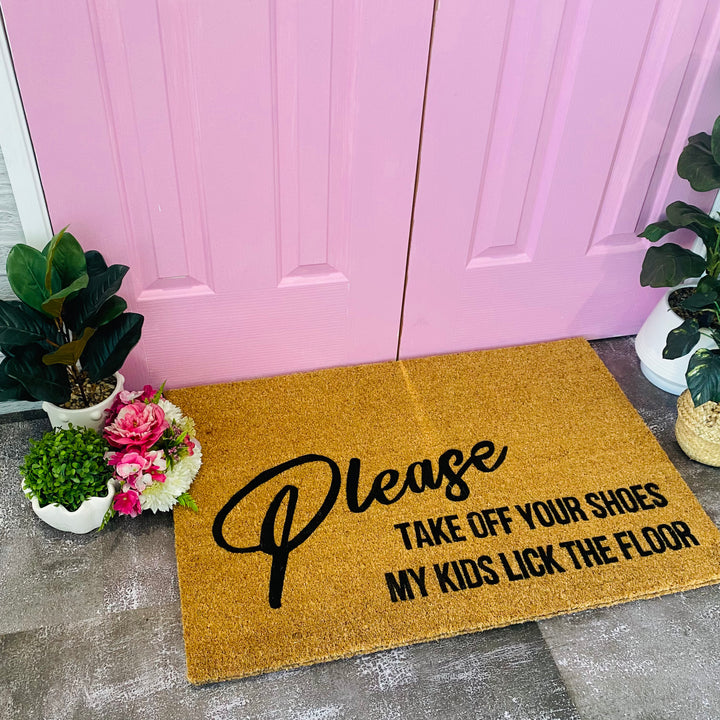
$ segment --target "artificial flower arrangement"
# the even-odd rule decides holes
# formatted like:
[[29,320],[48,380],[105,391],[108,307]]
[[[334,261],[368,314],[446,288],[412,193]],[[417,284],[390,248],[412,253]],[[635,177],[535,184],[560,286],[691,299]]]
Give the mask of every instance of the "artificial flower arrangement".
[[197,511],[197,505],[188,491],[201,463],[201,448],[195,436],[194,422],[163,396],[164,383],[157,391],[147,384],[142,391],[120,391],[109,411],[102,434],[113,450],[107,454],[108,463],[113,469],[118,490],[103,522],[103,526],[117,514],[135,517],[147,509],[153,512],[167,511],[177,504]]

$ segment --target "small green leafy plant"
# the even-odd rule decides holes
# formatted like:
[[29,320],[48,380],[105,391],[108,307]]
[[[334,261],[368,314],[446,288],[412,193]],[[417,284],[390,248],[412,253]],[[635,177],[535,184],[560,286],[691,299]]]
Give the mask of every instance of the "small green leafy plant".
[[88,497],[106,497],[108,490],[107,485],[114,475],[105,457],[110,448],[104,438],[91,429],[71,426],[65,430],[57,428],[47,433],[38,441],[30,440],[30,450],[20,468],[20,473],[24,479],[25,491],[29,498],[36,497],[41,507],[50,504],[56,503],[71,511],[77,510]]
[[41,252],[23,243],[13,246],[7,258],[7,277],[18,301],[0,301],[0,351],[5,356],[0,365],[0,400],[44,400],[60,406],[74,396],[86,407],[95,403],[85,395],[85,381],[97,382],[111,376],[120,369],[130,351],[140,339],[143,320],[142,315],[125,311],[128,304],[116,294],[129,267],[122,265],[108,265],[98,251],[84,252],[77,240],[64,229],[55,235]]
[[[666,219],[648,225],[640,235],[654,243],[677,230],[690,230],[700,238],[705,248],[704,256],[671,242],[648,248],[643,263],[640,278],[641,285],[655,287],[673,287],[693,278],[700,277],[697,285],[683,290],[684,297],[677,306],[685,317],[681,325],[669,332],[662,356],[667,359],[679,358],[689,353],[704,334],[710,337],[720,347],[720,222],[696,206],[678,201],[670,204],[666,210]],[[679,176],[688,181],[695,191],[708,191],[720,188],[720,116],[715,120],[711,134],[701,133],[690,137],[678,160],[677,169]],[[711,401],[720,403],[720,349],[709,349],[696,350],[689,361],[686,379],[695,406]]]

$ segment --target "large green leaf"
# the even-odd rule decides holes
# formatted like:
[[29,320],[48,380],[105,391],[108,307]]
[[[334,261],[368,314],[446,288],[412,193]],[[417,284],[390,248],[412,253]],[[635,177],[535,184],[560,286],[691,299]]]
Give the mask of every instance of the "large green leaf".
[[109,376],[120,369],[130,351],[140,339],[144,319],[142,315],[134,313],[125,313],[98,329],[88,343],[81,359],[82,368],[87,371],[91,380],[96,381]]
[[[7,272],[9,284],[17,297],[23,302],[36,310],[43,312],[42,305],[52,293],[45,288],[45,281],[46,261],[41,252],[27,245],[17,244],[11,249],[7,259]],[[60,281],[56,274],[51,284],[54,288],[59,289]]]
[[713,157],[711,137],[706,133],[700,133],[689,138],[688,144],[683,150],[680,155],[677,166],[678,175],[689,181],[692,188],[698,191],[707,191],[720,188],[720,166]]
[[656,242],[666,236],[667,234],[677,230],[676,226],[666,220],[665,221],[661,221],[648,225],[639,236],[647,239],[652,242]]
[[709,275],[705,275],[699,281],[693,293],[684,299],[680,304],[681,307],[690,311],[694,312],[710,308],[714,310],[714,304],[720,296],[720,281]]
[[641,286],[662,287],[672,287],[689,278],[700,276],[705,270],[706,262],[703,257],[674,243],[667,243],[661,246],[649,248],[643,262],[640,278]]
[[692,312],[698,312],[712,307],[718,298],[718,294],[713,291],[704,293],[700,292],[696,292],[684,299],[680,304],[681,307]]
[[64,318],[72,330],[77,333],[90,324],[89,320],[100,311],[108,300],[113,297],[120,288],[124,277],[128,270],[127,266],[115,264],[90,277],[87,287],[74,298],[67,303],[64,314]]
[[45,284],[47,289],[51,269],[55,270],[60,278],[61,288],[65,288],[79,278],[86,274],[87,270],[85,256],[82,248],[74,236],[63,229],[53,238],[43,251],[46,258],[46,279]]
[[714,230],[717,233],[716,228],[720,227],[720,223],[712,218],[700,208],[681,201],[677,201],[670,204],[666,209],[666,214],[668,222],[677,227],[691,228],[695,225]]
[[113,296],[106,301],[95,315],[88,319],[87,323],[89,327],[97,328],[113,320],[127,310],[127,302],[119,296]]
[[689,362],[686,377],[687,382],[695,407],[708,402],[720,402],[720,350],[710,350],[702,348],[694,353]]
[[43,356],[41,361],[46,365],[60,364],[65,365],[73,365],[78,362],[89,340],[96,331],[92,328],[85,328],[81,337],[63,344],[56,350]]
[[71,298],[78,294],[81,290],[87,286],[89,279],[87,273],[83,273],[81,276],[74,280],[71,284],[49,297],[42,305],[42,310],[53,318],[58,318],[61,316],[64,304],[66,300]]
[[21,383],[7,374],[7,365],[10,359],[6,357],[0,364],[0,401],[34,400],[27,392]]
[[713,127],[711,137],[711,151],[714,161],[720,166],[720,116],[718,116],[715,121]]
[[696,319],[690,318],[684,321],[680,326],[674,329],[668,334],[666,344],[662,353],[663,358],[668,359],[675,359],[681,357],[690,352],[700,339],[699,325]]
[[63,342],[62,337],[56,328],[54,323],[41,314],[34,311],[19,301],[0,301],[0,345],[15,347],[46,340],[59,344]]
[[19,381],[31,397],[37,400],[47,401],[59,405],[67,401],[70,397],[70,384],[65,366],[59,365],[45,366],[41,359],[45,352],[39,345],[31,345],[22,353],[8,359],[6,367],[7,375]]
[[99,251],[93,250],[85,251],[85,257],[88,273],[91,277],[104,271],[108,268],[103,256]]

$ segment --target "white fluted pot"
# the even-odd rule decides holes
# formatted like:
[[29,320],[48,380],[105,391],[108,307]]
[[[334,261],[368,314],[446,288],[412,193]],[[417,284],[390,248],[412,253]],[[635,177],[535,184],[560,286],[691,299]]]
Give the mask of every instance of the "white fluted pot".
[[99,432],[103,426],[105,417],[105,411],[110,408],[115,398],[124,388],[124,376],[117,371],[114,375],[116,379],[116,387],[112,394],[102,402],[87,408],[67,409],[44,401],[41,408],[46,412],[53,427],[66,428],[71,424],[76,427],[87,427]]
[[[41,507],[36,497],[30,498],[33,511],[42,520],[49,525],[59,530],[79,534],[85,534],[99,528],[113,500],[115,493],[114,481],[110,480],[107,485],[108,493],[106,497],[92,497],[85,500],[76,511],[71,511],[63,506],[56,504],[48,504]],[[25,493],[24,480],[22,486]]]
[[676,288],[670,288],[650,314],[635,338],[635,348],[640,361],[641,370],[647,379],[656,386],[675,395],[680,395],[687,387],[685,376],[690,358],[697,348],[713,349],[717,347],[711,338],[703,335],[697,345],[687,354],[679,358],[671,360],[663,358],[662,352],[667,340],[668,333],[682,324],[683,320],[671,310],[668,299],[670,295]]

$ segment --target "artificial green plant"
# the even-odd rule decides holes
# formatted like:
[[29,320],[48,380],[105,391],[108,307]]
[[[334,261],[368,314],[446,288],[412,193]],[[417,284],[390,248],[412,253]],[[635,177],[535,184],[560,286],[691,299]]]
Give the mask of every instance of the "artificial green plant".
[[127,303],[116,294],[129,267],[122,265],[107,265],[102,255],[94,250],[84,252],[77,240],[64,229],[55,235],[41,252],[25,244],[16,244],[10,251],[6,264],[8,281],[18,301],[0,301],[0,352],[5,356],[0,365],[0,400],[43,400],[59,405],[65,403],[74,395],[81,398],[86,406],[92,405],[84,393],[84,378],[94,383],[111,376],[120,369],[130,351],[140,339],[143,321],[143,315],[126,311]]
[[50,504],[58,504],[73,512],[89,497],[105,497],[108,492],[108,482],[113,478],[113,469],[108,465],[105,455],[111,449],[105,439],[92,429],[69,426],[66,430],[57,428],[47,433],[38,441],[30,440],[30,449],[20,468],[24,483],[24,490],[28,498],[36,497],[41,507]]
[[[696,206],[680,201],[670,203],[666,210],[666,219],[648,225],[640,235],[654,243],[677,230],[689,230],[701,239],[705,249],[704,256],[671,242],[648,248],[643,263],[640,278],[641,285],[655,287],[673,287],[693,278],[700,278],[696,285],[688,288],[687,295],[678,305],[690,316],[668,334],[662,357],[669,359],[679,358],[691,352],[703,334],[711,337],[720,348],[720,221]],[[703,192],[720,189],[720,116],[715,120],[711,135],[703,132],[690,137],[679,158],[677,166],[678,175],[689,182],[694,190]],[[704,349],[695,350],[689,361],[686,379],[695,406],[709,401],[720,402],[720,349]]]

